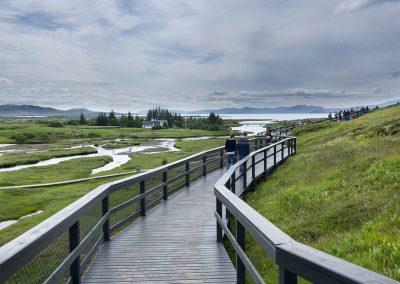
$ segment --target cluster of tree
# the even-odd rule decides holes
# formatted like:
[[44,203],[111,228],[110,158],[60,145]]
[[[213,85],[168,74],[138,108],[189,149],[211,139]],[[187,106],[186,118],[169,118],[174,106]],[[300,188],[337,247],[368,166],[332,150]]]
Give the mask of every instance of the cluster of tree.
[[207,117],[188,117],[186,120],[186,127],[190,129],[202,129],[206,130],[217,131],[221,129],[224,123],[222,118],[218,115],[212,112],[211,112],[209,116]]
[[138,116],[133,117],[131,113],[129,112],[128,111],[128,115],[121,115],[120,118],[117,118],[113,110],[107,115],[106,113],[99,113],[95,121],[95,125],[100,126],[114,126],[129,127],[133,127],[138,128],[142,127],[143,118],[141,118]]
[[181,115],[176,113],[172,113],[167,109],[162,109],[160,107],[156,108],[155,108],[148,111],[146,116],[146,120],[166,120],[168,125],[168,127],[172,127],[183,128],[184,126],[184,119]]
[[[162,109],[159,107],[147,111],[146,120],[165,120],[166,122],[161,126],[157,126],[153,129],[172,128],[170,127],[180,128],[214,130],[220,130],[224,123],[222,118],[218,115],[212,112],[208,117],[183,117],[179,114],[170,112],[168,109]],[[141,128],[144,118],[137,116],[133,117],[130,111],[127,115],[124,114],[118,117],[113,110],[108,114],[104,112],[99,113],[96,118],[87,119],[83,113],[81,113],[79,119],[72,119],[62,123],[58,121],[45,122],[52,127],[63,127],[63,124],[72,125],[85,125],[108,126],[133,127],[136,128]]]

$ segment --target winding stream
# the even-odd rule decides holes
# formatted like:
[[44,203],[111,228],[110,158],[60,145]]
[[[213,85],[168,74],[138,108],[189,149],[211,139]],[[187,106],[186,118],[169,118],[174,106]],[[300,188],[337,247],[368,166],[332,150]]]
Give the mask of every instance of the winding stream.
[[[58,164],[64,161],[80,158],[92,157],[101,156],[110,156],[114,160],[103,166],[92,170],[92,174],[110,170],[120,166],[126,163],[131,159],[130,154],[133,153],[147,153],[149,154],[164,151],[180,151],[180,149],[175,148],[174,145],[176,141],[175,139],[155,139],[154,145],[136,146],[132,146],[114,149],[105,149],[103,144],[99,146],[91,145],[80,145],[67,148],[65,149],[72,149],[82,147],[92,147],[97,150],[97,153],[84,155],[80,155],[57,158],[53,158],[39,162],[34,164],[24,165],[20,165],[8,168],[1,168],[0,172],[8,172],[33,167],[37,167],[53,165]],[[10,152],[14,150],[6,150]]]

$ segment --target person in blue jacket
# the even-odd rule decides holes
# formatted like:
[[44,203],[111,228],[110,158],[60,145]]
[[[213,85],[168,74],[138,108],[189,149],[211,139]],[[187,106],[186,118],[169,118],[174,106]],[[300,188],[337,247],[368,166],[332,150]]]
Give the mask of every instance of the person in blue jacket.
[[229,138],[226,140],[225,147],[225,152],[227,159],[227,166],[226,170],[230,170],[228,169],[235,163],[236,149],[236,143],[235,134],[230,134]]
[[[249,141],[247,138],[247,132],[243,132],[242,135],[242,136],[237,143],[236,147],[239,158],[239,160],[243,159],[246,156],[250,154],[250,146]],[[243,172],[244,170],[243,165],[241,165],[240,168],[240,172]]]

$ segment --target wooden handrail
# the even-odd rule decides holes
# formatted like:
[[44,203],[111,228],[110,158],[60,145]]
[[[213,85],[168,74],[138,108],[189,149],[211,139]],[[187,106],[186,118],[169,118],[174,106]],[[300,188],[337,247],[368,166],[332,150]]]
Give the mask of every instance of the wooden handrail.
[[[247,268],[255,283],[264,283],[245,253],[243,236],[245,236],[245,232],[249,233],[263,249],[268,257],[274,261],[279,267],[279,283],[290,284],[297,283],[297,275],[314,283],[400,283],[394,280],[354,264],[307,246],[296,241],[286,234],[251,207],[239,197],[247,192],[248,188],[254,187],[258,178],[267,176],[268,150],[274,150],[274,160],[270,166],[274,167],[296,152],[296,137],[287,137],[282,140],[256,151],[239,161],[224,174],[217,182],[214,187],[214,192],[216,199],[217,241],[221,243],[224,233],[236,252],[237,264],[237,283],[245,283],[245,272]],[[257,159],[255,157],[261,154],[265,164],[261,173],[248,175],[246,168],[241,176],[252,179],[243,183],[243,188],[238,191],[236,171],[241,165],[251,164],[249,168],[253,170]],[[231,217],[236,217],[236,239],[234,238],[229,226],[226,225]],[[227,210],[226,219],[222,214],[224,206]],[[282,152],[280,159],[276,154]],[[227,184],[231,184],[228,189]]]
[[[145,215],[147,206],[144,200],[148,194],[145,182],[152,178],[160,176],[160,184],[150,190],[158,187],[162,189],[162,199],[168,199],[168,191],[174,191],[182,187],[182,184],[169,190],[168,185],[176,177],[167,175],[171,171],[185,165],[196,162],[196,167],[186,169],[181,175],[187,177],[185,184],[189,184],[191,180],[189,175],[198,170],[200,175],[207,175],[207,165],[211,163],[218,163],[218,169],[223,166],[223,147],[218,147],[213,149],[207,150],[145,172],[141,173],[101,185],[50,217],[0,248],[0,283],[4,282],[17,272],[56,240],[63,234],[70,231],[70,243],[75,245],[70,247],[70,255],[50,274],[44,276],[49,281],[55,281],[67,267],[66,263],[70,264],[71,283],[79,282],[80,274],[76,260],[80,258],[77,247],[81,253],[91,242],[86,241],[89,237],[85,238],[81,241],[76,236],[76,232],[79,232],[79,221],[92,209],[98,205],[102,208],[102,217],[97,226],[102,228],[103,238],[97,239],[87,255],[93,255],[96,248],[103,243],[110,240],[110,233],[130,222],[140,214]],[[131,196],[112,208],[109,207],[109,198],[114,192],[128,187],[135,184],[141,184],[141,193],[136,196]],[[141,210],[132,212],[110,228],[110,215],[136,202],[141,203]],[[291,127],[280,128],[279,133],[288,132]],[[256,137],[248,140],[264,141],[266,137]],[[90,260],[86,255],[84,261],[86,263]],[[157,199],[151,202],[152,205],[156,204]],[[90,238],[94,238],[94,234],[90,232]]]

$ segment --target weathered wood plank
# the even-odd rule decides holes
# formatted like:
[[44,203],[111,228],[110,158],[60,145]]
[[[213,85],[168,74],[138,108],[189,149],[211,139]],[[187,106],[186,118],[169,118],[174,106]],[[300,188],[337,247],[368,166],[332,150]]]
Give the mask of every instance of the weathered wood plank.
[[139,219],[119,233],[109,242],[104,245],[83,276],[82,283],[199,283],[236,283],[236,278],[235,270],[222,244],[216,242],[216,223],[214,215],[215,203],[215,197],[213,193],[213,185],[223,175],[224,170],[218,170],[194,182],[188,187],[183,189],[147,213],[147,216]]

